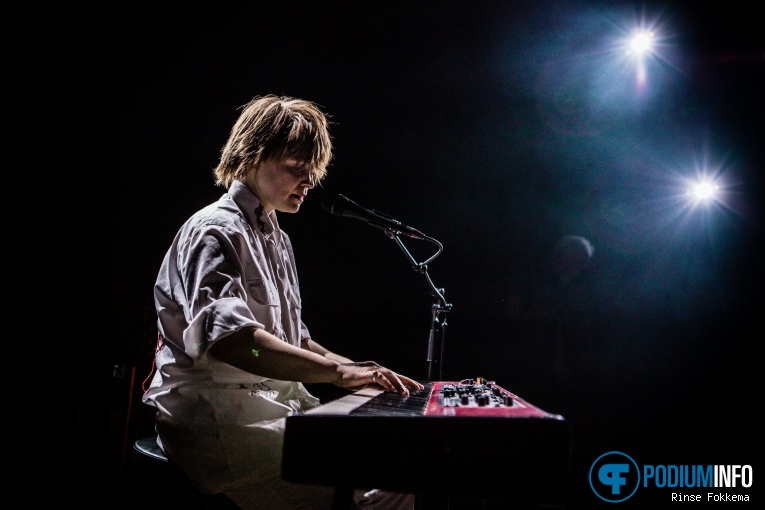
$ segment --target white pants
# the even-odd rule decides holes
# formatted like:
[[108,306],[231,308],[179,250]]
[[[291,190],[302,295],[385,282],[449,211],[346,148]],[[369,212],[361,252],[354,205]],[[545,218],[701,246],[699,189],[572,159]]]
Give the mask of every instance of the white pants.
[[[281,479],[282,444],[285,420],[279,419],[260,422],[249,427],[235,426],[219,426],[209,430],[199,425],[190,427],[184,423],[177,423],[171,418],[159,419],[156,426],[166,455],[177,465],[183,469],[202,492],[214,494],[222,492],[243,510],[331,510],[335,488],[324,486],[292,483]],[[413,510],[415,499],[413,495],[374,490],[354,491],[352,509],[383,510]],[[352,466],[353,459],[327,459],[327,462],[347,462]]]

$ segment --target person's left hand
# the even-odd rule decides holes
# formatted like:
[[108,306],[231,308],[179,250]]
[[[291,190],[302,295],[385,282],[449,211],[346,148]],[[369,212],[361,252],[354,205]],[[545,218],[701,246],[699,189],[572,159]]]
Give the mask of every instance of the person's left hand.
[[370,388],[397,392],[403,395],[409,395],[409,389],[422,389],[425,387],[418,382],[405,376],[396,373],[388,368],[384,367],[373,361],[364,361],[341,364],[347,377],[354,380],[347,385],[342,385],[350,390],[357,391],[361,389]]

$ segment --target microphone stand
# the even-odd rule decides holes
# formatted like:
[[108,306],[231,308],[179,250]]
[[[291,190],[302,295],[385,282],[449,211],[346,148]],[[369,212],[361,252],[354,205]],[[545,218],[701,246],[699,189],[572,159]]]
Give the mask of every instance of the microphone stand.
[[[432,242],[438,246],[438,252],[423,262],[417,262],[403,243],[399,236],[400,232],[390,228],[383,228],[387,236],[396,242],[407,258],[415,271],[421,275],[428,284],[433,301],[431,309],[431,326],[429,334],[427,356],[428,369],[427,376],[427,381],[433,381],[433,373],[434,365],[438,365],[438,381],[443,380],[443,366],[446,330],[448,325],[444,315],[451,310],[452,305],[446,301],[444,288],[437,288],[428,274],[427,264],[440,255],[443,250],[443,245],[435,239],[423,235],[423,239]],[[438,358],[434,360],[434,353],[438,349]]]

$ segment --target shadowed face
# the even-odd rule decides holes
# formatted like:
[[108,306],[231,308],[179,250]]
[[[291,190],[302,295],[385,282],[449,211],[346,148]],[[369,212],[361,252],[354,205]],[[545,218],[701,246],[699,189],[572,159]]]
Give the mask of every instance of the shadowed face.
[[274,210],[287,213],[294,213],[298,211],[309,190],[315,187],[309,175],[309,167],[300,163],[294,159],[290,158],[281,162],[271,159],[264,162],[256,169],[250,172],[245,179],[245,183],[259,198],[266,212],[270,213]]

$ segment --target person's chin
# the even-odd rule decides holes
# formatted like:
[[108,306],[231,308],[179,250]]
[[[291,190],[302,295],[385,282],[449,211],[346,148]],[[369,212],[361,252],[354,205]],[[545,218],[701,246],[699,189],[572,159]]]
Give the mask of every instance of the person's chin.
[[283,207],[279,209],[281,211],[279,212],[288,213],[294,213],[298,212],[302,203],[294,203],[290,202]]

